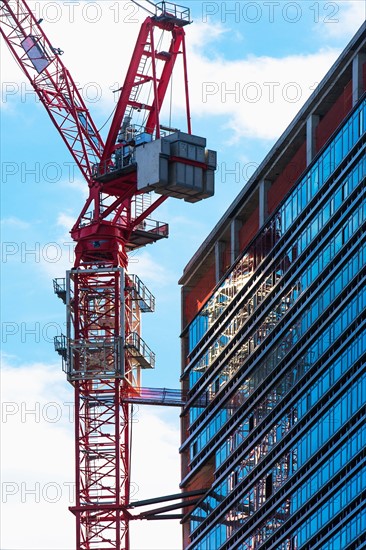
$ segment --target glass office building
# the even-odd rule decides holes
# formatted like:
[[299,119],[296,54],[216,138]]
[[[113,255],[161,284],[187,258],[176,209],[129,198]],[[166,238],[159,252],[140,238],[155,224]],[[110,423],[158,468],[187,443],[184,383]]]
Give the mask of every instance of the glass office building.
[[364,24],[313,94],[187,266],[181,279],[182,289],[183,344],[182,383],[188,398],[182,416],[182,491],[207,490],[183,513],[184,549],[188,550],[346,550],[366,548],[366,209],[366,28]]

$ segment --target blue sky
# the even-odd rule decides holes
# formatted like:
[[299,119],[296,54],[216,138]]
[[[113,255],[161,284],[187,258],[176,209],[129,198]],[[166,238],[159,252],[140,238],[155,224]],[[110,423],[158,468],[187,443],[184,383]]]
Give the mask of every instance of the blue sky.
[[[59,136],[2,42],[1,51],[1,170],[2,296],[3,408],[2,435],[3,443],[3,480],[8,483],[4,509],[1,547],[10,550],[72,549],[73,540],[73,519],[67,510],[69,496],[65,490],[73,479],[73,436],[68,414],[73,392],[61,371],[61,364],[53,350],[52,336],[64,329],[65,308],[52,292],[52,277],[62,277],[72,261],[72,243],[68,233],[85,200],[86,188]],[[361,0],[284,2],[201,2],[196,0],[184,2],[192,11],[193,26],[186,28],[192,109],[193,133],[208,137],[208,146],[219,151],[215,198],[193,205],[170,198],[153,216],[170,224],[170,238],[132,255],[129,272],[138,274],[157,298],[157,312],[143,317],[143,337],[157,355],[156,369],[143,377],[147,387],[179,387],[180,355],[180,290],[177,282],[186,263],[238,193],[254,170],[338,56],[365,18],[365,3]],[[121,85],[144,13],[129,2],[55,2],[30,2],[44,20],[42,24],[52,43],[66,51],[62,59],[80,86],[98,127],[103,125],[114,106],[114,89]],[[145,409],[137,413],[133,478],[139,488],[138,499],[176,491],[179,483],[179,425],[178,410]],[[132,534],[132,550],[175,550],[180,546],[179,525],[164,523],[164,541],[159,540],[159,526],[140,523]],[[184,128],[182,105],[183,98],[177,78],[173,92],[173,126]],[[16,529],[12,519],[20,514],[27,519],[28,533]],[[48,497],[45,487],[58,492],[51,482],[60,488],[60,499]],[[33,485],[41,495],[35,507],[35,497],[25,493]],[[149,470],[154,469],[154,480],[146,471],[146,453],[151,453]],[[40,527],[37,523],[41,515],[48,521]],[[56,525],[60,535],[58,543],[53,535]],[[27,412],[32,406],[36,412],[32,415]]]

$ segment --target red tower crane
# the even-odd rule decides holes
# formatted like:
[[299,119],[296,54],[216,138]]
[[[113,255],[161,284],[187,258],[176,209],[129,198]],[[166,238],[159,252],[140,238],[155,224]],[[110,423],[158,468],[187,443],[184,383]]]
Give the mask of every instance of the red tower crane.
[[[127,273],[128,252],[168,236],[168,225],[151,219],[150,215],[170,195],[192,203],[213,195],[216,153],[206,149],[206,139],[191,134],[184,26],[190,23],[190,10],[170,2],[148,3],[153,10],[142,24],[105,144],[73,79],[61,60],[62,50],[54,47],[24,0],[2,0],[0,7],[0,31],[15,58],[43,104],[88,184],[89,196],[71,232],[76,243],[74,268],[68,272],[66,278],[54,280],[55,293],[67,304],[67,335],[56,337],[55,348],[63,358],[63,367],[75,392],[75,441],[76,503],[71,509],[76,518],[76,550],[129,550],[129,533],[130,439],[130,402],[133,397],[144,398],[140,375],[142,369],[154,367],[155,356],[141,337],[140,324],[141,313],[154,310],[154,298],[138,277]],[[161,110],[177,59],[182,58],[187,126],[186,132],[174,131],[160,124]],[[171,37],[168,51],[158,51],[157,34],[163,30]],[[138,127],[134,122],[137,113],[143,114],[143,123]]]

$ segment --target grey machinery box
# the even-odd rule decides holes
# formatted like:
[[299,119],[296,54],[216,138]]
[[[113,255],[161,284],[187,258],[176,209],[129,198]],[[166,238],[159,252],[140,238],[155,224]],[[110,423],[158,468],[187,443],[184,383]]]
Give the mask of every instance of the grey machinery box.
[[216,152],[205,149],[207,139],[181,132],[176,132],[160,139],[136,147],[135,153],[137,166],[137,186],[138,190],[147,192],[153,190],[158,193],[183,199],[189,202],[195,202],[214,195],[214,172],[216,168]]

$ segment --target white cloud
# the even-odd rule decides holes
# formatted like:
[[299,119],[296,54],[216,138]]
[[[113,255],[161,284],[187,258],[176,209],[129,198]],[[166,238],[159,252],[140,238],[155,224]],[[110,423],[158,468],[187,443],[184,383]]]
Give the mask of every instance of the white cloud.
[[71,215],[62,212],[58,214],[57,221],[57,225],[64,229],[67,234],[75,223],[75,217]]
[[130,255],[129,264],[129,273],[138,275],[146,285],[153,284],[155,289],[158,286],[164,286],[176,282],[176,278],[173,273],[170,273],[168,269],[160,263],[154,259],[152,255],[145,249],[140,249]]
[[[339,0],[336,2],[329,2],[325,4],[314,4],[313,9],[321,9],[317,22],[314,28],[316,32],[321,33],[325,39],[330,40],[328,39],[346,38],[350,39],[366,19],[366,3],[362,0]],[[318,15],[314,10],[314,18]]]
[[30,226],[29,222],[20,219],[16,217],[8,217],[3,219],[2,219],[0,223],[4,227],[8,228],[25,230],[29,228]]
[[58,277],[65,277],[65,273],[73,267],[74,263],[74,250],[75,244],[69,235],[65,234],[65,237],[62,236],[52,241],[40,243],[39,261],[34,264],[35,269],[48,279],[48,281]]
[[[15,362],[9,356],[4,358],[2,370],[2,389],[1,448],[2,476],[1,547],[10,550],[53,550],[74,548],[75,519],[67,507],[73,504],[74,456],[73,394],[72,387],[67,384],[59,364],[24,363],[14,367]],[[168,417],[159,408],[142,408],[134,414],[133,433],[132,480],[136,491],[135,498],[148,498],[178,492],[179,474],[179,412]],[[136,521],[131,527],[134,550],[172,550],[180,547],[180,527],[177,522],[164,524],[164,539],[161,539],[161,523]],[[19,530],[19,517],[23,526]]]
[[65,179],[59,182],[58,181],[58,185],[65,189],[68,195],[75,197],[76,192],[80,194],[83,199],[86,199],[89,194],[89,188],[86,181],[77,177],[76,178],[77,167],[73,165],[73,171],[70,166],[70,171],[68,179]]
[[[14,368],[3,362],[1,378],[2,382],[1,456],[2,470],[2,520],[1,547],[9,550],[22,548],[37,550],[73,547],[73,520],[67,509],[73,489],[73,425],[70,421],[70,412],[72,393],[67,391],[60,365],[24,364]],[[22,528],[19,530],[19,518],[22,518]],[[59,534],[55,542],[55,532]]]
[[[172,409],[169,413],[169,423],[161,412],[161,408],[141,406],[134,418],[138,421],[133,424],[133,441],[132,448],[133,454],[132,479],[136,484],[137,493],[133,496],[135,500],[142,500],[172,494],[179,493],[180,470],[178,449],[180,440],[179,431],[179,409]],[[179,550],[181,546],[181,527],[178,521],[172,520],[164,520],[164,525],[159,521],[153,521],[141,523],[140,521],[131,522],[131,549],[136,550]],[[172,502],[168,502],[148,507],[151,509],[170,504]],[[132,511],[135,516],[142,510],[137,508]],[[147,529],[151,535],[147,539]],[[164,535],[162,538],[162,526],[164,530]]]
[[339,55],[339,49],[326,49],[314,54],[304,55],[293,55],[281,58],[266,56],[245,56],[240,60],[230,61],[222,59],[207,59],[195,51],[190,51],[190,56],[193,75],[191,89],[193,98],[192,107],[195,116],[226,116],[225,128],[231,130],[233,138],[250,137],[261,139],[273,139],[281,134]]
[[59,277],[65,277],[66,271],[70,270],[74,264],[74,254],[75,242],[71,239],[70,231],[76,220],[76,215],[72,215],[64,212],[60,212],[57,217],[53,235],[48,242],[41,241],[40,246],[39,262],[33,265],[49,280]]
[[230,28],[226,27],[221,23],[210,22],[210,24],[202,22],[194,22],[194,24],[187,28],[187,46],[193,50],[205,47],[209,44],[220,42],[227,34],[231,32]]
[[66,270],[71,269],[74,261],[74,244],[69,232],[76,217],[66,213],[59,213],[54,224],[50,225],[47,231],[48,240],[45,239],[44,225],[35,220],[30,223],[15,217],[4,218],[1,223],[3,231],[2,254],[2,267],[3,273],[11,273],[11,268],[18,266],[21,270],[23,277],[29,279],[32,275],[37,274],[37,284],[39,275],[46,277],[49,285],[50,279],[64,276]]

